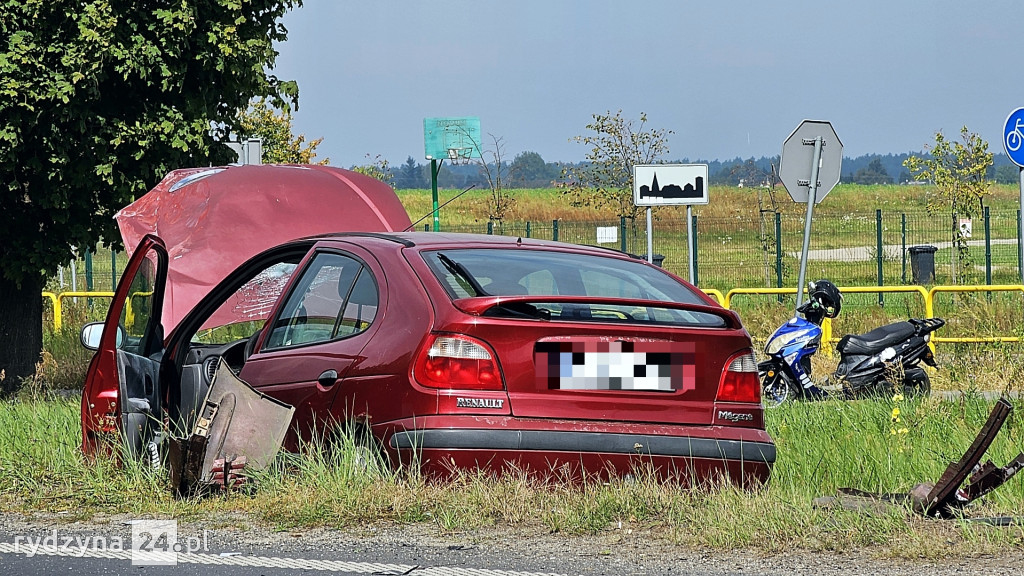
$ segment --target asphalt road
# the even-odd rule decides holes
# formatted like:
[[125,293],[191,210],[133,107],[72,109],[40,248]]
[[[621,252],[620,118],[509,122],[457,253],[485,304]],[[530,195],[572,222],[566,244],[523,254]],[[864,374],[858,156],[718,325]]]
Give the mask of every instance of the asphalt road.
[[487,533],[445,534],[430,525],[364,527],[357,532],[320,529],[277,531],[247,525],[244,519],[226,518],[202,524],[177,524],[177,543],[197,549],[176,554],[174,566],[132,565],[131,518],[108,518],[88,523],[73,523],[41,517],[26,518],[0,513],[0,574],[41,575],[45,574],[102,575],[200,575],[231,576],[245,574],[278,575],[321,574],[440,576],[636,575],[685,575],[694,576],[755,574],[778,575],[833,576],[852,574],[907,576],[1018,573],[1024,571],[1024,553],[1010,549],[1005,556],[964,559],[904,559],[877,557],[868,550],[832,551],[794,551],[765,556],[753,551],[688,550],[644,530],[610,529],[596,535],[576,537],[546,534],[534,528],[497,527]]
[[[10,520],[0,531],[0,573],[34,575],[67,573],[75,576],[117,574],[206,574],[227,576],[242,574],[286,575],[324,573],[363,575],[468,576],[538,576],[542,574],[649,574],[643,563],[609,554],[585,554],[567,553],[568,548],[543,550],[511,539],[480,545],[464,538],[440,539],[419,533],[374,531],[355,536],[321,529],[277,532],[257,529],[209,529],[198,526],[177,525],[176,541],[182,551],[160,560],[175,560],[176,566],[137,565],[150,560],[131,550],[133,542],[131,520],[86,525]],[[666,573],[704,575],[710,572],[671,572]]]

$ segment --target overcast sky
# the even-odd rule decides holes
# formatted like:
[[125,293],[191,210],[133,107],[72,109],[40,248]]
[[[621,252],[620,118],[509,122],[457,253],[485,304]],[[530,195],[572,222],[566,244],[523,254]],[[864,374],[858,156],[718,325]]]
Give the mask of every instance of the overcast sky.
[[726,159],[779,154],[783,141],[803,118],[831,120],[844,145],[844,156],[920,151],[938,129],[954,137],[964,124],[990,142],[990,151],[1002,152],[1002,126],[1009,112],[1024,104],[1024,50],[1016,45],[1024,36],[1024,4],[1018,0],[842,1],[705,1],[661,0],[371,1],[305,0],[305,5],[284,17],[290,40],[281,45],[276,75],[299,81],[300,103],[293,128],[310,138],[325,137],[318,151],[340,167],[365,163],[365,154],[381,155],[398,165],[408,157],[424,162],[423,117],[479,116],[483,133],[503,137],[509,159],[520,151],[536,151],[548,161],[581,161],[586,149],[568,139],[582,134],[593,113],[619,110],[633,118],[646,111],[651,126],[673,130],[668,159]]

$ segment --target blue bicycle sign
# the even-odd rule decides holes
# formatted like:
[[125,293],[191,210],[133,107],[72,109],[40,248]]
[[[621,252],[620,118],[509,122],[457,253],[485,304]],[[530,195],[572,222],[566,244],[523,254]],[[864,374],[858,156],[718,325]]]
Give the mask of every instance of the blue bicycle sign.
[[1009,115],[1004,126],[1003,142],[1006,153],[1010,160],[1019,166],[1024,167],[1024,108],[1018,108]]

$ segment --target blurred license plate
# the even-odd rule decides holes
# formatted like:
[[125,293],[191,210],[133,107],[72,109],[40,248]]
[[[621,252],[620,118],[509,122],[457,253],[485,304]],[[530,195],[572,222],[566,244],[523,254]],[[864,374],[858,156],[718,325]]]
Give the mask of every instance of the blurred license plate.
[[535,348],[536,375],[546,388],[568,390],[620,390],[673,392],[695,390],[695,343],[661,342],[589,342],[538,342]]

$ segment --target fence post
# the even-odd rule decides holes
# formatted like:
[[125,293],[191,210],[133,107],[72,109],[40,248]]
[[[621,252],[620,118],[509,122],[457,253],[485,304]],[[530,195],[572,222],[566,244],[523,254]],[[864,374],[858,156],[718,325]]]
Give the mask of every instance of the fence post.
[[[983,214],[984,219],[985,241],[986,274],[986,285],[992,285],[992,256],[991,249],[990,226],[990,215],[989,206],[985,206]],[[989,297],[991,297],[991,293],[989,293]]]
[[111,260],[111,291],[116,292],[117,285],[119,277],[117,273],[117,262],[116,251],[110,246]]
[[[775,238],[776,260],[776,266],[777,288],[782,288],[783,284],[782,250],[781,241],[781,213],[775,211]],[[778,302],[782,303],[784,297],[780,294],[778,297]]]
[[[884,286],[883,267],[883,254],[882,217],[882,213],[881,209],[876,209],[876,252],[877,274],[877,282],[878,286]],[[884,306],[884,296],[882,292],[878,292],[878,302],[880,306]]]
[[698,218],[696,214],[692,214],[692,223],[693,237],[691,240],[691,244],[693,252],[693,264],[694,268],[693,271],[694,285],[699,287],[698,264],[698,254],[697,250],[698,244],[697,240],[698,232]]
[[94,284],[93,283],[93,269],[92,254],[91,250],[87,250],[84,255],[86,279],[86,286],[88,291],[93,291]]
[[488,220],[487,225],[487,235],[493,235],[493,221]]
[[552,221],[552,241],[559,241],[559,221],[556,219]]
[[620,225],[619,229],[620,237],[620,251],[625,253],[627,250],[626,225],[626,217],[620,215]]
[[902,252],[901,250],[902,258],[902,283],[907,285],[907,277],[906,273],[907,263],[906,229],[906,213],[901,213],[901,232]]
[[429,232],[430,230],[430,224],[425,224],[424,226],[424,230],[425,232]]
[[957,213],[953,213],[951,223],[951,236],[952,240],[951,251],[951,270],[952,284],[960,284],[958,271],[959,259],[959,249],[957,241],[959,237],[958,217]]
[[526,226],[525,233],[527,238],[531,238],[531,225],[530,221],[526,221]]

